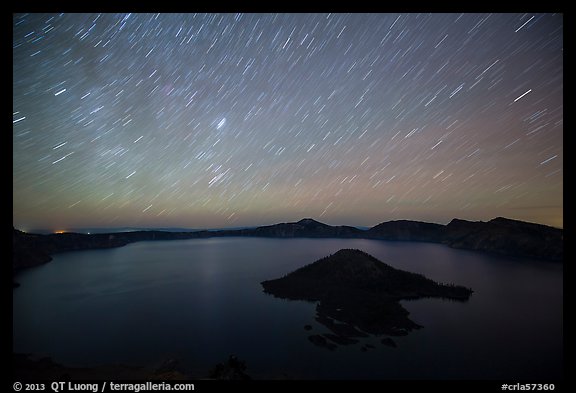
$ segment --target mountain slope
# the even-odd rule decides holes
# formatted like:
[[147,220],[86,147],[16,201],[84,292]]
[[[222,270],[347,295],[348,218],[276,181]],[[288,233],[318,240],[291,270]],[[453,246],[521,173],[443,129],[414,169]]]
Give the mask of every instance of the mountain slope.
[[449,245],[450,247],[495,253],[512,256],[536,258],[554,261],[563,261],[563,230],[543,225],[525,222],[498,217],[487,222],[473,222],[455,219],[450,222],[443,230],[442,243]]
[[398,220],[381,223],[371,228],[367,231],[367,236],[380,239],[387,240],[415,241],[434,242],[439,242],[442,238],[444,226],[440,224],[422,222],[405,220]]
[[338,237],[349,238],[362,237],[363,231],[350,226],[331,226],[317,221],[310,218],[306,218],[297,222],[289,223],[283,223],[267,226],[263,226],[253,229],[249,229],[241,231],[243,235],[250,236],[275,237],[306,237],[319,238]]

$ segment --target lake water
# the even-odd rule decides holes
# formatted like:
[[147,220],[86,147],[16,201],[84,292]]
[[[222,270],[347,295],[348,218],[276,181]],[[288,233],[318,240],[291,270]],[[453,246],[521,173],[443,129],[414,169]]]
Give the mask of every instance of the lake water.
[[[165,358],[177,358],[185,370],[195,375],[205,375],[212,366],[233,354],[246,361],[248,374],[257,378],[334,379],[527,379],[547,382],[562,376],[563,265],[451,249],[438,244],[348,239],[211,238],[175,241],[138,242],[116,249],[73,252],[56,255],[51,263],[21,272],[15,279],[22,285],[13,291],[13,348],[14,352],[44,354],[63,364],[81,366],[116,363],[152,366]],[[403,337],[395,337],[397,349],[382,345],[379,338],[365,338],[360,344],[338,347],[334,352],[315,346],[306,338],[311,334],[328,333],[327,329],[315,321],[315,303],[277,299],[262,292],[261,281],[279,277],[342,248],[360,249],[397,268],[422,274],[434,280],[467,286],[475,291],[467,303],[435,299],[402,302],[412,320],[424,327]],[[360,346],[370,342],[377,348],[362,352]],[[303,329],[306,323],[314,327],[309,333]]]

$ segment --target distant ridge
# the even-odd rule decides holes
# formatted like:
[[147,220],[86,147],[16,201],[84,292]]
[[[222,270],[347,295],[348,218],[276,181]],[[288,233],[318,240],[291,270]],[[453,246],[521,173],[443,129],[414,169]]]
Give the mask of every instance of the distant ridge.
[[[171,227],[129,227],[107,228],[80,228],[82,227],[74,228],[67,228],[62,232],[85,234],[104,234],[128,232],[156,231],[169,232],[196,232],[204,230],[216,231],[225,230],[238,230],[251,228],[255,228],[255,226],[243,226],[239,227],[215,228],[193,228]],[[46,229],[33,229],[25,231],[28,233],[41,234],[51,234],[56,233],[52,230]]]
[[36,266],[50,261],[53,254],[68,251],[117,247],[138,241],[171,240],[231,236],[291,238],[305,237],[314,238],[357,238],[400,241],[414,241],[440,243],[451,247],[493,253],[503,255],[531,258],[559,262],[563,261],[563,230],[543,225],[498,217],[487,222],[454,219],[447,225],[405,220],[383,222],[365,231],[351,226],[333,226],[322,223],[311,218],[305,218],[297,222],[277,224],[253,228],[235,229],[188,231],[146,231],[138,230],[126,232],[87,234],[75,233],[50,234],[44,235],[26,233],[13,228],[13,254],[12,263],[13,271],[24,268]]
[[440,224],[422,222],[405,220],[398,220],[396,221],[390,221],[379,224],[369,229],[368,233],[371,237],[391,240],[414,241],[437,242],[441,242],[443,233],[444,226]]

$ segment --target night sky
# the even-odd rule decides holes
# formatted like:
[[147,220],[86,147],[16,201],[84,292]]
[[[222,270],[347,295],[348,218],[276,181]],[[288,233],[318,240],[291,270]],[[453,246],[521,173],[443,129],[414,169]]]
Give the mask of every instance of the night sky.
[[563,227],[563,18],[561,14],[30,14],[13,16],[13,222],[16,229],[126,226],[212,228],[270,224],[310,217],[326,223],[369,226],[393,219],[412,219],[446,224],[453,218],[485,221],[499,216]]

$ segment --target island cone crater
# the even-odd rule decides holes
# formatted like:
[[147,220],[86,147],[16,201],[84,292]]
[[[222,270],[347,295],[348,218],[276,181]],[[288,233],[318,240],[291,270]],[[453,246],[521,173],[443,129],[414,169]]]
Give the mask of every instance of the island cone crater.
[[[279,298],[294,300],[317,301],[317,321],[327,328],[338,337],[329,334],[322,336],[335,344],[352,343],[351,338],[373,335],[401,336],[421,327],[408,318],[409,312],[399,304],[400,300],[427,298],[441,298],[467,302],[473,291],[462,286],[438,283],[421,275],[397,269],[360,250],[342,249],[335,253],[296,270],[281,278],[261,282],[265,292]],[[312,342],[325,342],[316,337]],[[330,349],[334,346],[321,345]]]

